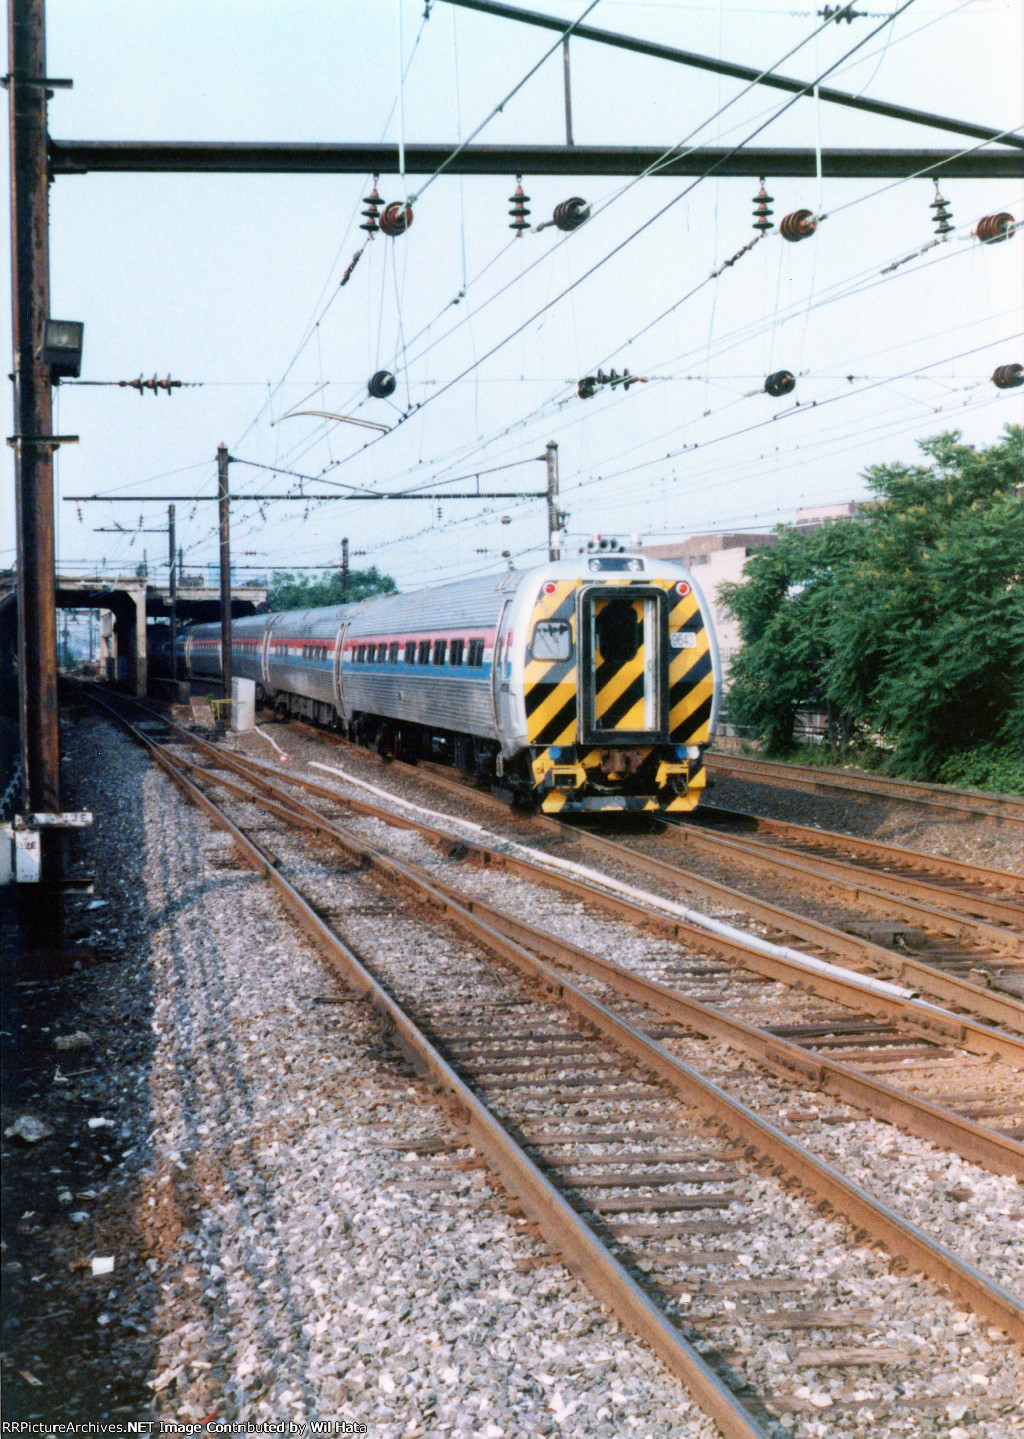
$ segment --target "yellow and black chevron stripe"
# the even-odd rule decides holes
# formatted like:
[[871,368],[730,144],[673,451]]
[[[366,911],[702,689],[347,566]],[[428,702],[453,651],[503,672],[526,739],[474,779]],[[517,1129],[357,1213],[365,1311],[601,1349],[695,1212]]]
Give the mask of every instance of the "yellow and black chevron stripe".
[[669,740],[675,744],[695,744],[708,742],[714,686],[714,680],[708,633],[693,589],[686,596],[680,596],[674,591],[674,582],[666,581],[670,602],[669,633],[688,632],[695,634],[695,645],[690,648],[670,650],[669,685]]
[[557,582],[551,594],[541,593],[531,615],[530,632],[540,620],[560,620],[570,623],[573,639],[572,658],[565,661],[528,660],[523,677],[528,740],[531,745],[573,745],[577,739],[576,593],[578,581],[571,579]]

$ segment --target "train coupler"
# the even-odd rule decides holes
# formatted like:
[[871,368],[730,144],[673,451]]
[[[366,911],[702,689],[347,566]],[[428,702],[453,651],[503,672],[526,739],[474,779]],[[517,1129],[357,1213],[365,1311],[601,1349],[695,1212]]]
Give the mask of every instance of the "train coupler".
[[689,788],[689,765],[687,761],[678,762],[662,760],[659,764],[655,779],[655,786],[657,790],[668,789],[675,795],[685,795]]
[[569,796],[575,791],[582,788],[586,782],[586,774],[582,765],[576,764],[563,765],[555,763],[547,772],[545,776],[545,782],[547,786]]

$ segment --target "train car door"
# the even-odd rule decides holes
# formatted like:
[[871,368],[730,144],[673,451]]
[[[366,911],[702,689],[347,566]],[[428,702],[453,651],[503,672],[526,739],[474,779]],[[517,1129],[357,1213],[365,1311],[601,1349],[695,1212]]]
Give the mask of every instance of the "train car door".
[[510,609],[510,600],[506,599],[502,604],[496,627],[493,648],[491,682],[495,732],[501,734],[503,726],[502,722],[509,705],[509,680],[503,677],[504,636],[505,621]]
[[580,657],[579,677],[582,742],[589,744],[655,743],[667,741],[668,703],[667,681],[668,627],[667,597],[661,589],[644,585],[591,586],[581,590],[578,628]]
[[273,633],[277,619],[277,615],[271,615],[264,629],[260,651],[260,685],[265,694],[269,696],[271,692],[269,672],[269,657]]
[[341,718],[348,718],[344,702],[342,669],[345,640],[350,622],[345,620],[340,626],[335,642],[333,673],[333,692],[335,705]]

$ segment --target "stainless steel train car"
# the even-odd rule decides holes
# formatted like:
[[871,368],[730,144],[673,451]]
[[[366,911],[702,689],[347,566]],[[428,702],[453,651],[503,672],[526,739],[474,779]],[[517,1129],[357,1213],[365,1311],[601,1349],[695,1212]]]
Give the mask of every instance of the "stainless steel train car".
[[[675,564],[601,545],[577,558],[407,594],[381,596],[356,604],[250,617],[232,625],[232,673],[255,680],[258,700],[284,712],[335,726],[386,755],[440,757],[519,800],[553,813],[627,810],[684,812],[696,806],[704,785],[703,751],[717,724],[721,671],[708,607],[689,572]],[[179,672],[197,680],[220,676],[220,624],[195,626],[180,637]]]

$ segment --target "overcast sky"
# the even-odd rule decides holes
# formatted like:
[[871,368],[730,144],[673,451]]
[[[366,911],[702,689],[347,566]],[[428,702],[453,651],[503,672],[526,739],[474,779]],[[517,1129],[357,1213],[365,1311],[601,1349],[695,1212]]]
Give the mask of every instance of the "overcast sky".
[[[191,570],[216,559],[216,445],[230,446],[232,490],[247,495],[293,491],[299,482],[259,464],[324,478],[306,492],[427,487],[484,471],[481,488],[542,489],[544,443],[556,440],[571,546],[595,531],[660,541],[710,529],[765,527],[792,518],[797,507],[861,496],[868,464],[915,460],[917,439],[954,427],[981,446],[1024,417],[1024,391],[997,392],[989,379],[995,365],[1022,360],[1022,233],[1002,245],[980,246],[970,235],[980,216],[1002,210],[1024,219],[1021,182],[943,181],[956,229],[943,245],[915,254],[933,238],[931,181],[768,180],[776,220],[800,207],[827,215],[812,240],[788,245],[775,232],[712,281],[707,277],[751,240],[756,179],[524,180],[534,224],[573,194],[594,204],[593,221],[567,238],[553,227],[515,239],[507,224],[514,177],[386,176],[379,180],[386,201],[422,191],[407,235],[372,241],[344,289],[338,281],[365,237],[358,227],[368,177],[100,175],[56,179],[51,191],[51,313],[85,322],[84,380],[109,381],[168,374],[195,387],[153,396],[115,387],[61,386],[55,427],[82,440],[58,453],[59,494],[177,495],[178,534]],[[48,0],[48,73],[75,80],[50,103],[50,133],[64,139],[363,141],[404,138],[454,144],[485,120],[558,36],[435,1],[400,0],[405,85],[400,107],[397,0],[224,0],[154,5]],[[1005,129],[1023,123],[1021,0],[918,0],[890,25],[877,3],[851,24],[828,24],[794,5],[600,0],[586,22],[810,80],[840,60],[826,84]],[[755,145],[972,147],[970,140],[760,88],[578,40],[571,42],[573,118],[577,144],[736,144],[758,131]],[[408,588],[504,565],[503,549],[525,566],[546,553],[543,501],[233,504],[233,560],[256,571],[336,562],[342,539]],[[132,570],[146,551],[157,579],[166,576],[166,540],[152,530],[166,522],[166,504],[57,503],[61,571]],[[565,141],[560,48],[477,137],[477,143]],[[647,383],[576,399],[575,382],[601,365],[648,377]],[[12,458],[6,453],[1,564],[13,563]],[[762,392],[766,374],[785,367],[799,376],[795,395],[774,401]],[[393,401],[369,399],[365,383],[381,367],[399,375]],[[319,410],[393,428],[376,431],[289,410]],[[547,0],[532,7],[574,20],[587,6]]]

